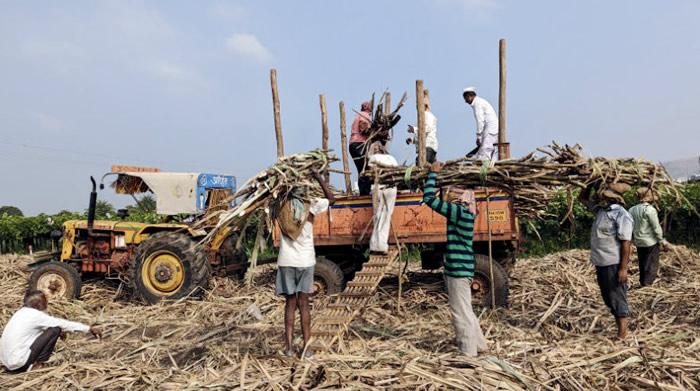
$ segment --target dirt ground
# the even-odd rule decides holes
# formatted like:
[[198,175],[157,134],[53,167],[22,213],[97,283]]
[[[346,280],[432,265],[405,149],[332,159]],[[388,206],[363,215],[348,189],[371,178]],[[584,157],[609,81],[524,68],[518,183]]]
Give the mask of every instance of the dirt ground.
[[[57,351],[46,367],[26,374],[0,374],[0,389],[276,389],[489,389],[522,390],[655,389],[671,390],[700,389],[700,255],[682,247],[677,251],[663,254],[660,279],[652,286],[640,289],[635,261],[631,262],[629,301],[632,309],[631,336],[627,342],[614,341],[614,320],[602,303],[586,251],[576,250],[518,262],[511,272],[509,308],[494,311],[477,308],[483,330],[489,342],[489,351],[475,360],[460,355],[453,343],[453,330],[439,273],[421,272],[411,263],[398,310],[398,278],[388,274],[372,304],[352,324],[337,351],[304,360],[281,357],[283,301],[274,296],[274,268],[259,268],[253,287],[247,287],[235,279],[216,277],[205,300],[173,302],[150,306],[131,303],[119,284],[102,281],[84,282],[81,301],[50,303],[50,314],[102,325],[106,333],[101,341],[78,333],[57,345]],[[3,326],[20,304],[27,280],[26,257],[0,256],[1,322]],[[315,301],[316,308],[327,304],[327,298]]]

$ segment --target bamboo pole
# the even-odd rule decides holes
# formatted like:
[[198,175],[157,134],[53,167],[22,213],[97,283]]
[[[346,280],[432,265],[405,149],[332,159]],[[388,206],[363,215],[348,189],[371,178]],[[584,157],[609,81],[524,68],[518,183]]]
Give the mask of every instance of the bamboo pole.
[[277,79],[277,72],[274,68],[270,70],[270,77],[272,93],[273,104],[274,122],[276,139],[277,147],[277,157],[280,158],[284,156],[284,151],[282,131],[281,127],[280,110],[280,106],[278,90]]
[[386,115],[390,114],[391,112],[391,96],[390,92],[387,92],[385,95],[385,105],[384,110]]
[[[319,100],[321,113],[322,125],[322,150],[327,151],[329,150],[329,137],[328,120],[326,106],[325,96],[323,94],[319,94]],[[325,178],[327,183],[330,178],[330,174],[326,172]]]
[[500,160],[506,159],[510,159],[510,152],[506,140],[506,43],[505,39],[500,39],[499,44],[499,97],[498,104],[499,132],[498,140],[499,146],[498,151]]
[[339,103],[340,119],[341,149],[342,153],[342,158],[346,191],[348,195],[352,195],[352,187],[351,183],[349,162],[348,153],[348,145],[346,131],[346,118],[344,102],[340,101]]
[[416,80],[416,99],[417,115],[418,135],[417,139],[418,161],[418,166],[424,166],[426,163],[425,138],[425,115],[424,96],[423,80]]

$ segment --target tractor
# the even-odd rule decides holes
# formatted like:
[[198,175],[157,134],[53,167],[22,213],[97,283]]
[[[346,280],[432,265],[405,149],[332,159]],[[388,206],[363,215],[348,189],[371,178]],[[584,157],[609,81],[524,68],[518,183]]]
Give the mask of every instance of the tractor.
[[225,200],[236,191],[236,179],[232,176],[201,173],[172,173],[139,167],[115,166],[103,176],[99,189],[104,189],[105,178],[110,175],[118,176],[113,185],[117,193],[132,195],[151,191],[156,197],[156,210],[158,214],[168,216],[165,223],[152,224],[122,220],[128,215],[124,209],[118,211],[121,220],[109,221],[95,220],[97,184],[93,177],[87,220],[68,220],[54,237],[62,240],[59,251],[35,258],[30,267],[33,271],[29,279],[29,289],[40,289],[51,298],[60,297],[70,299],[79,298],[82,279],[86,277],[101,277],[126,281],[132,289],[134,296],[151,305],[165,299],[176,299],[201,296],[207,287],[213,270],[243,274],[248,262],[237,235],[225,230],[206,245],[199,244],[208,231],[193,228],[196,221],[219,208],[226,208]]

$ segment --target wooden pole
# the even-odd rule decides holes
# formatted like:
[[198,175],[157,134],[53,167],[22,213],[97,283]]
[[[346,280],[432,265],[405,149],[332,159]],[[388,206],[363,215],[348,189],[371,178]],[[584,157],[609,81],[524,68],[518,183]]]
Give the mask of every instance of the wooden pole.
[[426,165],[425,134],[425,115],[424,108],[425,110],[424,101],[425,95],[422,80],[416,80],[416,99],[417,115],[418,135],[417,139],[418,161],[418,166],[422,166]]
[[499,134],[498,138],[499,146],[498,153],[499,151],[499,159],[501,160],[510,158],[510,154],[509,147],[506,143],[506,81],[506,43],[505,39],[499,39],[499,102],[498,107],[499,129]]
[[348,147],[346,131],[346,121],[344,101],[339,101],[340,119],[340,125],[341,145],[344,176],[346,191],[348,195],[352,195],[352,188],[350,174],[350,170],[348,154]]
[[278,90],[277,79],[277,73],[276,69],[271,69],[270,74],[273,104],[274,119],[275,131],[277,147],[277,157],[280,158],[284,156],[284,152],[282,132],[281,126],[280,111],[280,106]]
[[319,97],[321,113],[322,123],[322,148],[325,152],[328,150],[329,134],[327,118],[326,102],[323,93]]
[[[322,94],[319,95],[319,100],[321,112],[322,124],[322,150],[327,152],[329,149],[329,131],[328,126],[326,105],[325,96]],[[326,172],[325,178],[327,183],[330,178],[330,174]]]
[[385,108],[385,114],[387,115],[391,113],[391,95],[388,91],[385,96],[385,105],[384,110]]

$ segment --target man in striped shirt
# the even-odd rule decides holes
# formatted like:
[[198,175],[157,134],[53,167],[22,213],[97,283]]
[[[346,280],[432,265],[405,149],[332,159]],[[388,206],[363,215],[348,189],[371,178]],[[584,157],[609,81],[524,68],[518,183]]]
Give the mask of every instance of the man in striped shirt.
[[444,201],[436,197],[437,177],[442,168],[441,163],[437,161],[432,164],[425,186],[423,202],[438,213],[446,217],[447,221],[447,252],[445,257],[444,268],[445,280],[448,292],[450,310],[455,330],[457,345],[461,352],[469,356],[476,357],[478,352],[486,350],[486,340],[480,328],[478,319],[474,314],[471,304],[471,281],[474,275],[475,259],[472,246],[474,225],[475,207],[468,205],[467,197],[462,197],[454,202]]

